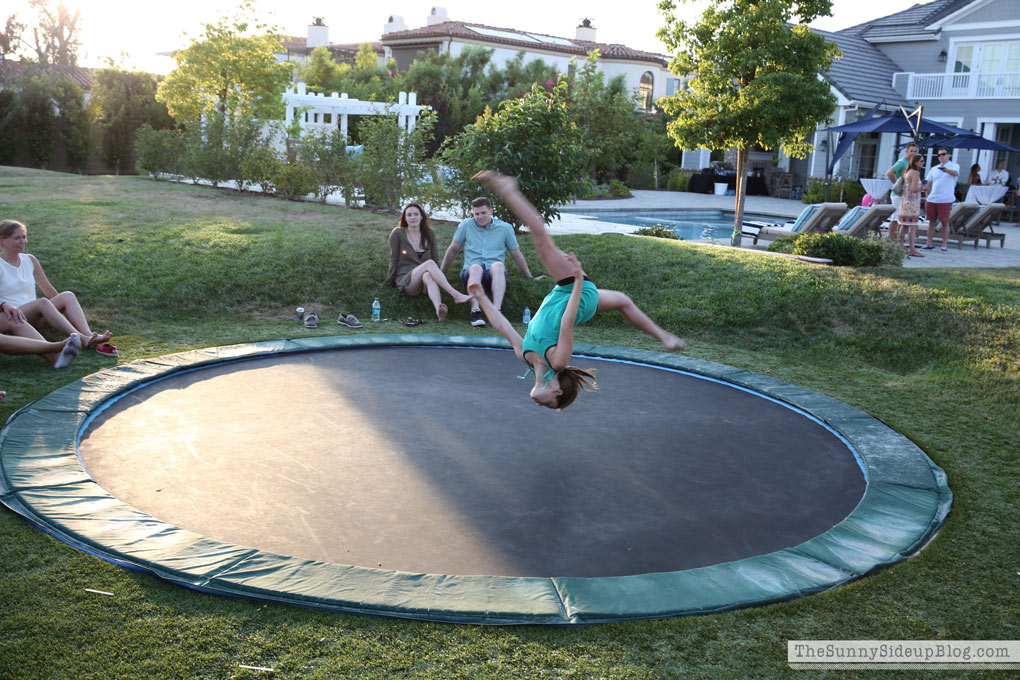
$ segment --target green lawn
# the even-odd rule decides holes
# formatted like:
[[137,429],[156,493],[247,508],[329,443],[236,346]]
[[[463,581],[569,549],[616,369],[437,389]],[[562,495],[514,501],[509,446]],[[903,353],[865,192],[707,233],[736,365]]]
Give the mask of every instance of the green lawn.
[[[688,339],[691,355],[764,373],[835,397],[874,415],[914,440],[948,475],[955,503],[943,531],[922,553],[902,564],[833,591],[777,605],[711,616],[577,628],[518,627],[486,628],[336,615],[204,595],[108,564],[52,539],[6,509],[0,511],[0,679],[245,678],[261,675],[239,665],[274,667],[272,678],[640,678],[861,677],[861,671],[792,671],[785,666],[787,639],[1020,639],[1020,524],[1017,511],[1016,467],[1020,422],[1020,270],[852,270],[818,267],[757,254],[673,241],[612,236],[572,236],[558,239],[563,248],[575,251],[600,286],[625,290],[663,326]],[[332,321],[343,310],[367,319],[372,298],[380,296],[384,316],[433,318],[425,299],[405,300],[378,284],[385,276],[393,217],[131,177],[84,177],[0,167],[0,216],[28,224],[29,245],[58,289],[76,290],[97,330],[112,328],[122,362],[205,346],[284,337],[364,332],[342,329]],[[36,357],[0,357],[0,388],[9,391],[0,418],[55,388],[108,366],[111,361],[90,352],[60,372]],[[629,329],[620,317],[603,316],[578,330],[578,341],[656,349],[656,342]],[[514,269],[504,310],[513,315],[541,300],[549,283],[524,281]],[[297,305],[318,310],[324,323],[308,331],[292,320]],[[470,330],[464,306],[453,308],[450,330],[485,335],[492,329]],[[872,671],[877,678],[914,677],[915,672]],[[541,267],[526,237],[521,246],[533,267]],[[439,227],[440,249],[448,245],[453,226]],[[388,321],[378,331],[408,330]],[[113,597],[89,594],[86,587],[115,593]],[[958,677],[961,673],[929,671],[934,677]],[[413,330],[437,332],[433,321]]]

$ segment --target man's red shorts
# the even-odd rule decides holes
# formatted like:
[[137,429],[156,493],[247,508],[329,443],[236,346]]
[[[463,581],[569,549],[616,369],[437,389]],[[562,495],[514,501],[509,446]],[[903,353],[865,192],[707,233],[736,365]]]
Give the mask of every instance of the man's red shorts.
[[936,219],[944,224],[948,225],[952,207],[952,203],[938,203],[926,202],[926,215],[929,222],[934,223]]

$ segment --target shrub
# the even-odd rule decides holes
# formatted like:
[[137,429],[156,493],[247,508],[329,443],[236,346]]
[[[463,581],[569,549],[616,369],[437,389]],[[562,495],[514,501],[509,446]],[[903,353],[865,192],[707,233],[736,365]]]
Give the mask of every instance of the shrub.
[[660,225],[656,225],[649,227],[642,227],[633,233],[637,235],[677,240],[682,240],[670,228]]
[[629,170],[627,176],[627,185],[635,189],[650,190],[655,188],[655,177],[654,168],[652,164],[633,165]]
[[266,146],[254,149],[251,153],[241,160],[240,167],[240,185],[250,187],[254,185],[259,185],[262,191],[270,194],[275,193],[274,181],[278,167],[282,162],[273,150]]
[[356,163],[347,152],[347,139],[339,128],[335,127],[328,131],[322,130],[314,132],[305,137],[299,153],[300,160],[311,170],[317,185],[315,192],[317,198],[324,204],[328,195],[340,188],[344,189],[345,202],[349,206],[353,203]]
[[886,265],[901,266],[905,255],[904,249],[893,241],[872,234],[868,239],[862,242],[862,256],[858,266],[881,266]]
[[862,241],[850,235],[830,232],[825,234],[803,234],[797,237],[793,253],[799,255],[829,259],[837,266],[856,266],[861,259],[863,251]]
[[799,237],[796,235],[791,235],[778,238],[772,241],[768,246],[767,251],[772,252],[778,252],[792,254],[794,250],[797,241]]
[[615,179],[610,181],[609,186],[609,195],[620,198],[628,198],[632,197],[632,194],[626,185]]
[[135,151],[136,157],[136,167],[140,173],[149,173],[155,180],[160,173],[179,176],[183,174],[183,160],[186,154],[184,136],[180,131],[165,129],[155,130],[148,124],[144,124],[137,130]]
[[667,179],[667,189],[671,191],[688,191],[690,179],[694,171],[675,168],[669,172]]
[[278,161],[270,180],[276,195],[289,200],[312,193],[316,190],[317,184],[314,174],[311,169],[297,162],[288,162]]
[[[850,207],[859,206],[866,192],[860,182],[855,180],[847,180],[832,178],[829,183],[828,202],[845,202]],[[816,178],[808,181],[807,191],[802,194],[802,202],[806,204],[820,203],[826,200],[824,181]]]

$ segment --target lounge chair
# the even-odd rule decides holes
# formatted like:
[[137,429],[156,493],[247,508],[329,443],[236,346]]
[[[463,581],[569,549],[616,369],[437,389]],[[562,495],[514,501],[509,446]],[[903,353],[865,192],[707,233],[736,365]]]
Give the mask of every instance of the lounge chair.
[[[961,232],[965,224],[981,210],[982,206],[975,202],[960,202],[953,205],[949,219],[950,239],[955,232]],[[929,222],[920,222],[917,234],[918,238],[927,236],[928,229],[933,228]],[[941,232],[936,232],[936,236],[940,233]]]
[[[990,247],[991,240],[999,239],[1000,247],[1004,247],[1005,234],[995,232],[991,224],[999,218],[1006,206],[1001,203],[993,203],[983,207],[974,215],[957,231],[950,230],[949,241],[955,241],[961,249],[964,241],[974,240],[974,247],[977,248],[978,242],[982,238],[986,240],[986,248]],[[986,227],[991,231],[985,232]]]
[[807,206],[796,220],[785,224],[777,223],[773,224],[753,221],[744,221],[742,227],[742,235],[753,237],[753,243],[757,244],[760,239],[772,240],[785,236],[808,233],[825,233],[831,230],[848,209],[846,203],[820,203]]
[[880,226],[894,212],[894,207],[890,204],[873,204],[867,208],[857,206],[849,210],[832,229],[833,232],[847,234],[862,239],[866,237],[870,231],[879,232]]

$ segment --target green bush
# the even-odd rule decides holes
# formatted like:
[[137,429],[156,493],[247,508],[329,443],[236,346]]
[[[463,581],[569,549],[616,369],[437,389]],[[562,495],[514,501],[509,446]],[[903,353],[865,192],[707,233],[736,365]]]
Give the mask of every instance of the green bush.
[[619,198],[628,198],[632,197],[632,193],[626,185],[616,179],[610,181],[609,186],[609,190],[608,192],[611,196]]
[[[856,180],[847,180],[832,178],[829,183],[828,202],[846,202],[849,208],[860,205],[866,192],[860,182]],[[809,179],[807,190],[802,195],[801,201],[806,204],[812,204],[826,201],[824,179]]]
[[275,193],[274,181],[278,166],[282,163],[273,150],[267,147],[262,147],[251,150],[253,151],[241,160],[239,186],[248,187],[258,184],[264,193]]
[[690,179],[693,174],[693,170],[687,170],[675,168],[669,172],[667,179],[667,189],[671,191],[688,191]]
[[278,161],[270,180],[274,188],[274,192],[277,196],[289,200],[315,192],[318,185],[313,171],[306,166],[296,162],[288,162]]
[[178,176],[183,174],[183,160],[186,156],[184,135],[179,131],[167,129],[155,130],[148,124],[144,124],[137,130],[135,151],[136,159],[136,167],[140,173],[149,173],[155,180],[159,174],[166,174]]
[[862,241],[862,256],[858,266],[881,266],[886,265],[901,266],[905,255],[904,248],[892,241],[872,234],[867,240]]
[[862,242],[851,235],[830,232],[825,234],[803,234],[797,237],[793,253],[797,255],[829,259],[835,266],[856,266],[862,258],[863,251]]
[[677,240],[682,240],[670,228],[660,225],[656,225],[649,227],[643,227],[635,231],[634,234],[638,235]]
[[650,190],[655,189],[655,178],[653,165],[650,164],[634,165],[629,170],[627,176],[627,185],[634,189]]
[[797,241],[799,237],[796,235],[791,235],[778,238],[771,242],[766,251],[773,252],[778,252],[792,254],[794,250]]

